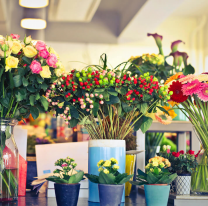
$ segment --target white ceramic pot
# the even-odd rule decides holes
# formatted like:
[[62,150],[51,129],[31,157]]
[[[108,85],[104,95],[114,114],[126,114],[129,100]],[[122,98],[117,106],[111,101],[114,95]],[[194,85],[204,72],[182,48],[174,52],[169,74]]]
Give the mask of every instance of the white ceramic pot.
[[175,181],[176,185],[176,194],[179,195],[188,195],[190,194],[191,182],[191,174],[178,174],[178,176]]

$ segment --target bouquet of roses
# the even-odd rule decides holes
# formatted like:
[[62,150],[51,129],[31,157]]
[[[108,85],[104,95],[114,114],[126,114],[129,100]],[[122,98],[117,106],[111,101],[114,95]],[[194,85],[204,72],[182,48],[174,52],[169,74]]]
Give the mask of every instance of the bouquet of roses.
[[[84,68],[81,72],[75,69],[68,74],[62,76],[52,85],[52,89],[48,90],[46,94],[46,97],[51,107],[55,107],[57,114],[64,118],[71,128],[77,125],[75,124],[83,124],[92,138],[97,139],[103,138],[112,139],[124,139],[126,135],[131,132],[133,127],[137,131],[140,127],[143,133],[148,129],[152,122],[152,118],[147,115],[151,112],[156,112],[156,108],[160,102],[161,103],[169,99],[172,92],[168,93],[166,88],[159,86],[159,83],[156,78],[148,73],[145,73],[141,75],[134,75],[126,70],[125,67],[121,69],[115,68],[110,70],[107,66],[107,58],[105,54],[105,57],[101,56],[104,65],[94,65]],[[99,124],[96,123],[97,120]]]

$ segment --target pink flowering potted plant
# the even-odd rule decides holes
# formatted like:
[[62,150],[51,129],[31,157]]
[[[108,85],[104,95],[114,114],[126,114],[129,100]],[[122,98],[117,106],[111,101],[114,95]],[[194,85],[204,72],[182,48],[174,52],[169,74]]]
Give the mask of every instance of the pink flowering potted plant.
[[52,51],[52,48],[48,48],[44,42],[38,41],[34,44],[30,36],[25,37],[23,41],[19,40],[20,35],[12,34],[6,37],[0,36],[0,118],[0,176],[1,174],[0,183],[0,201],[8,201],[17,200],[18,194],[18,169],[19,165],[18,160],[19,156],[17,147],[14,139],[13,130],[16,120],[21,120],[24,118],[28,118],[30,113],[34,119],[38,118],[39,112],[44,112],[48,110],[49,103],[45,95],[46,90],[50,88],[50,85],[63,73],[59,70],[63,70],[58,58]]
[[55,162],[55,166],[57,166],[61,169],[57,169],[53,171],[54,175],[47,178],[45,179],[49,181],[55,182],[54,187],[55,187],[56,201],[58,206],[77,206],[78,198],[79,197],[80,183],[79,183],[83,178],[84,172],[80,170],[76,171],[75,169],[77,165],[74,161],[76,161],[72,158],[68,157],[65,159],[61,158]]

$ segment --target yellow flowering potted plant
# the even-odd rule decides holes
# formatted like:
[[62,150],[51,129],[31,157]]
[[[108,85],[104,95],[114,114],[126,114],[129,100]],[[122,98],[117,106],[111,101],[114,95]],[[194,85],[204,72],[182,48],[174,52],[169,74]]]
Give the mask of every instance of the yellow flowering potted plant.
[[54,175],[46,178],[46,180],[50,181],[55,182],[54,187],[55,187],[56,201],[58,206],[77,206],[78,198],[79,196],[80,184],[79,182],[83,179],[84,173],[82,170],[76,171],[75,169],[77,165],[74,161],[76,161],[72,158],[68,157],[64,159],[62,158],[60,159],[55,162],[55,166],[59,166],[60,169],[57,169],[53,171]]
[[12,34],[9,36],[4,37],[0,35],[0,119],[0,176],[1,174],[0,183],[1,186],[0,191],[0,201],[9,201],[16,200],[18,196],[17,192],[18,190],[18,167],[19,165],[18,160],[19,156],[17,147],[13,135],[13,128],[15,124],[15,119],[20,120],[27,117],[31,114],[34,119],[38,118],[39,112],[44,112],[48,110],[49,103],[45,96],[45,92],[50,89],[50,84],[58,78],[58,74],[61,68],[58,56],[51,52],[51,48],[48,48],[45,43],[41,41],[33,42],[31,37],[25,37],[23,41],[19,40],[20,35]]
[[86,177],[92,182],[96,184],[98,184],[99,196],[100,202],[100,206],[113,205],[120,205],[121,203],[122,195],[124,191],[124,184],[130,180],[133,176],[133,174],[131,175],[126,174],[128,173],[119,173],[118,170],[119,169],[118,162],[115,158],[111,158],[110,160],[100,160],[97,164],[99,175],[85,174]]
[[170,185],[169,184],[177,178],[177,174],[176,173],[172,174],[168,171],[168,167],[172,166],[168,159],[158,156],[155,157],[150,159],[148,164],[147,164],[145,168],[146,172],[145,173],[139,169],[138,170],[138,174],[136,178],[136,181],[131,181],[132,184],[137,185],[144,185],[145,194],[146,202],[147,206],[153,206],[151,205],[158,206],[167,206],[170,189]]

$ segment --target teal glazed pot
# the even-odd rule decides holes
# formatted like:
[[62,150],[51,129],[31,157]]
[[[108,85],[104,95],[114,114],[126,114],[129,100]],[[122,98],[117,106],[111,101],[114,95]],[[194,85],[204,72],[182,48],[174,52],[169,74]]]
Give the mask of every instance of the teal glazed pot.
[[[91,174],[95,175],[99,175],[97,164],[100,160],[108,160],[113,157],[114,158],[118,160],[119,170],[117,170],[121,173],[125,173],[125,163],[126,153],[125,140],[111,140],[105,139],[107,140],[89,140],[89,145],[88,143],[89,148],[88,153],[88,173]],[[100,202],[99,198],[98,185],[89,181],[89,199],[87,199],[91,202]],[[124,190],[122,196],[122,201],[120,202],[125,202],[125,192]]]
[[124,189],[124,185],[118,185],[102,184],[98,184],[99,191],[100,205],[101,206],[120,206],[121,204],[121,200],[123,193]]
[[167,206],[168,202],[169,195],[170,189],[170,185],[144,185],[145,193],[146,205],[149,206]]

